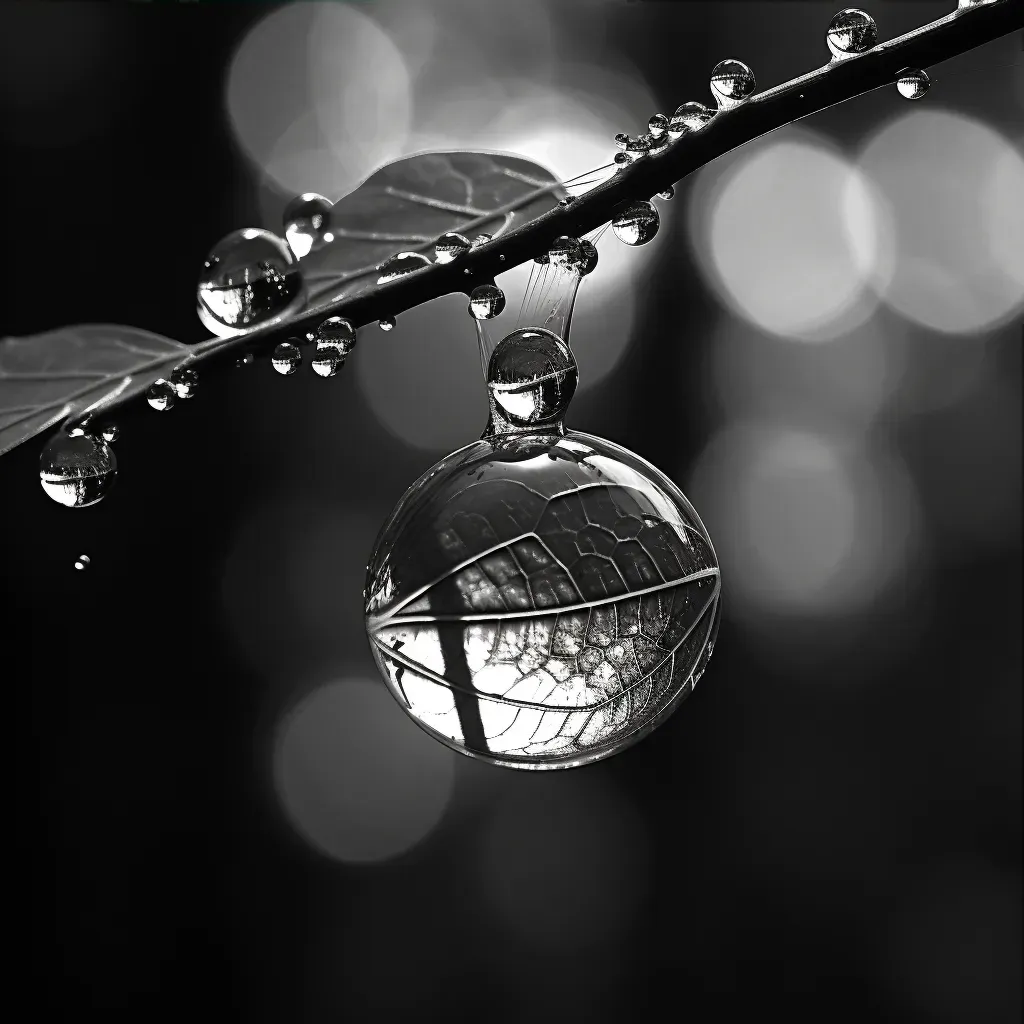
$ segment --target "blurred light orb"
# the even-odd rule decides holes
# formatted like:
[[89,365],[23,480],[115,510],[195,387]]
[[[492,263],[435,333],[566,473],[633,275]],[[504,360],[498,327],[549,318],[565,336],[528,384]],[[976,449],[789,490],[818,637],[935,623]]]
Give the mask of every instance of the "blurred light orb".
[[916,495],[906,470],[891,456],[871,455],[849,443],[840,444],[814,434],[763,422],[729,426],[713,438],[696,463],[687,489],[713,536],[728,589],[724,613],[756,625],[766,614],[810,618],[839,616],[869,607],[904,568],[918,538],[919,518]]
[[836,337],[865,321],[878,305],[867,286],[870,273],[885,274],[887,241],[884,223],[868,183],[840,155],[804,131],[761,145],[737,158],[724,172],[713,166],[702,172],[690,206],[690,234],[697,261],[713,290],[731,311],[769,333],[806,340],[824,340]]
[[1024,156],[1001,134],[970,116],[943,110],[917,109],[898,117],[875,133],[860,155],[859,166],[883,199],[895,233],[894,263],[883,278],[875,277],[872,284],[889,305],[910,320],[939,332],[958,334],[989,330],[1021,315],[1024,304]]
[[[287,194],[333,191],[332,200],[351,189],[380,165],[402,153],[411,120],[412,104],[410,77],[400,51],[380,25],[353,5],[298,2],[277,8],[253,27],[236,51],[229,71],[226,100],[232,126],[242,148]],[[329,170],[325,180],[307,180]]]
[[303,700],[280,724],[275,751],[275,779],[281,806],[294,828],[312,847],[328,857],[347,863],[368,863],[388,860],[409,850],[427,836],[441,820],[451,798],[454,781],[454,754],[429,739],[402,714],[383,685],[350,678],[321,687]]

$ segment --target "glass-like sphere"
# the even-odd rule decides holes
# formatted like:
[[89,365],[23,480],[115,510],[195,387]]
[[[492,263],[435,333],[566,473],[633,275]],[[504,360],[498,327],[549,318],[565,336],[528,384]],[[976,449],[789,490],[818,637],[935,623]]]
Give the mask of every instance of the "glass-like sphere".
[[719,624],[719,566],[710,539],[695,510],[671,480],[644,460],[610,441],[562,429],[492,434],[443,459],[407,491],[382,529],[369,564],[365,594],[366,627],[377,666],[400,705],[428,733],[457,751],[503,766],[526,769],[566,768],[605,758],[634,743],[655,728],[691,693],[710,657]]
[[488,363],[488,387],[493,403],[492,409],[512,427],[547,425],[562,419],[575,392],[578,381],[577,364],[567,344],[550,330],[532,327],[516,330],[497,345]]
[[41,486],[52,499],[68,507],[85,507],[100,501],[110,489],[116,479],[117,457],[104,439],[79,430],[74,433],[57,432],[41,453],[39,474]]

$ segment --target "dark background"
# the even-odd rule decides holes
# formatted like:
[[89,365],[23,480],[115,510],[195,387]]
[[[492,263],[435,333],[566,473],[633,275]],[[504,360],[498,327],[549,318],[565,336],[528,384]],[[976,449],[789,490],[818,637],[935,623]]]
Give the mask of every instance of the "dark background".
[[[915,492],[914,554],[872,599],[819,616],[812,601],[730,600],[729,527],[700,501],[710,442],[727,417],[706,378],[724,316],[693,249],[667,235],[639,281],[630,351],[613,372],[573,404],[574,424],[634,449],[680,481],[723,546],[724,618],[713,661],[692,699],[647,741],[604,763],[564,773],[516,774],[446,752],[407,721],[376,679],[361,623],[362,571],[378,525],[411,481],[445,452],[413,447],[380,424],[351,366],[337,381],[276,377],[265,362],[203,380],[199,397],[162,417],[138,402],[118,412],[120,480],[105,502],[78,512],[54,505],[35,483],[40,437],[3,457],[3,655],[11,803],[10,1002],[55,1019],[306,1021],[356,1019],[610,1020],[653,1013],[719,1019],[781,1012],[791,1019],[1008,1023],[1020,1019],[1020,310],[983,328],[952,335],[900,327],[905,368],[865,433],[883,438]],[[8,259],[0,331],[16,336],[86,321],[131,324],[189,342],[206,336],[194,314],[195,273],[212,242],[237,226],[260,225],[278,196],[235,143],[224,109],[225,78],[234,51],[271,4],[4,4],[0,18]],[[815,67],[832,7],[818,3],[553,4],[556,38],[641,69],[665,109],[705,91],[709,67],[734,50],[770,85]],[[961,58],[935,102],[1021,139],[1019,40]],[[807,127],[852,150],[897,103],[879,92],[808,120]],[[945,14],[952,3],[876,3],[883,39]],[[391,361],[432,339],[400,323],[389,336],[362,331],[360,349],[386,344]],[[460,312],[443,321],[475,368],[470,326]],[[769,354],[769,364],[791,367],[814,343]],[[681,184],[671,209],[681,224],[691,184]],[[442,404],[459,398],[429,379]],[[951,387],[967,365],[975,384]],[[767,369],[754,392],[778,385]]]

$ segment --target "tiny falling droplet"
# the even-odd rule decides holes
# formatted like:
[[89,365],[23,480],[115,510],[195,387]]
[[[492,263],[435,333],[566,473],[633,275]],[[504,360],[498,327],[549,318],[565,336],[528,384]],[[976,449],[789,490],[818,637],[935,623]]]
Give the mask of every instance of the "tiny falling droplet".
[[877,27],[872,17],[862,10],[851,8],[842,10],[834,16],[827,31],[826,40],[834,59],[841,59],[865,52],[877,43]]
[[396,326],[396,320],[392,317],[387,317],[379,319],[378,326],[381,331],[389,332]]
[[437,263],[446,264],[451,262],[471,249],[471,241],[465,236],[456,232],[446,232],[437,239],[435,246],[435,257]]
[[661,137],[668,131],[669,125],[669,119],[664,113],[655,113],[650,119],[648,125],[650,134],[656,137]]
[[669,186],[667,189],[657,194],[658,198],[667,201],[672,199],[675,194],[674,186]]
[[898,73],[897,88],[900,95],[909,100],[919,100],[927,93],[930,86],[930,78],[924,70],[907,68]]
[[236,366],[240,368],[250,366],[253,364],[254,360],[252,353],[246,352],[236,359]]
[[187,399],[195,396],[199,378],[198,372],[190,368],[176,368],[172,373],[170,380],[178,398]]
[[82,554],[75,560],[74,567],[77,570],[84,570],[88,568],[91,563],[91,559],[88,555]]
[[384,284],[410,273],[431,265],[430,259],[423,254],[416,252],[401,252],[390,257],[377,269],[381,272],[376,283]]
[[719,109],[726,110],[741,105],[753,94],[756,86],[754,74],[748,65],[735,59],[727,59],[718,63],[712,71],[710,83],[711,90],[716,99]]
[[500,314],[504,308],[506,299],[503,292],[495,283],[491,282],[476,286],[470,294],[469,303],[469,312],[475,319],[482,320],[492,319]]
[[660,225],[660,217],[657,210],[650,202],[639,201],[630,203],[622,209],[612,222],[613,231],[620,240],[630,245],[638,245],[645,244],[654,238]]
[[105,442],[109,443],[113,443],[117,441],[119,437],[119,428],[113,424],[109,424],[103,428],[100,435]]
[[305,256],[333,240],[331,229],[331,214],[333,203],[325,197],[316,193],[304,193],[291,201],[286,207],[283,214],[283,223],[286,239],[296,258],[301,260]]
[[146,398],[151,408],[158,411],[168,411],[174,406],[176,395],[175,387],[168,381],[164,379],[158,379],[147,389]]
[[698,131],[712,119],[715,112],[703,104],[695,101],[688,101],[679,106],[674,113],[671,121],[669,130],[670,134],[680,135],[690,131]]
[[101,500],[116,480],[117,460],[107,442],[84,432],[74,434],[59,432],[53,436],[41,454],[39,472],[41,486],[50,498],[68,507],[85,507]]
[[299,348],[295,344],[286,341],[277,345],[272,354],[272,365],[275,371],[283,375],[290,375],[296,372],[301,362],[301,354]]

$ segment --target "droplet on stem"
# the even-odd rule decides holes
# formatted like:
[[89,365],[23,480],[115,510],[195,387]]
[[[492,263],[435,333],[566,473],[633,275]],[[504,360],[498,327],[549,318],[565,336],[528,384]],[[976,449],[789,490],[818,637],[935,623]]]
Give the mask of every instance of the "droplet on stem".
[[909,100],[919,100],[928,92],[930,85],[930,78],[924,70],[907,68],[899,72],[897,79],[897,88],[900,95]]
[[624,133],[619,133],[614,136],[615,145],[620,149],[624,150],[630,142],[630,136]]
[[582,276],[586,276],[593,272],[598,263],[598,252],[595,245],[588,239],[580,239],[580,246],[582,258],[582,262],[579,271]]
[[301,354],[298,346],[287,341],[277,345],[272,354],[272,366],[275,371],[283,375],[289,375],[295,373],[301,362]]
[[494,235],[487,233],[479,233],[473,240],[471,246],[472,249],[477,248],[491,241]]
[[318,327],[314,336],[318,352],[329,349],[342,359],[346,358],[355,346],[357,337],[356,332],[350,321],[342,317],[334,316],[324,320]]
[[475,319],[482,320],[492,319],[500,314],[504,308],[506,299],[503,292],[495,283],[489,282],[475,286],[469,297],[469,312]]
[[755,77],[750,67],[741,61],[733,59],[727,59],[718,63],[712,71],[710,83],[711,90],[716,99],[719,109],[726,110],[734,108],[745,102],[753,93],[756,86]]
[[176,391],[173,385],[168,380],[160,378],[147,389],[146,398],[150,407],[158,411],[169,411],[175,403]]
[[57,432],[40,455],[40,483],[46,493],[54,500],[68,507],[85,507],[101,500],[115,481],[117,469],[116,456],[105,441],[83,432],[73,435]]
[[170,382],[179,398],[188,399],[195,396],[199,378],[198,372],[190,368],[176,368],[171,375]]
[[663,136],[668,130],[670,122],[668,117],[664,114],[660,113],[656,113],[649,119],[648,126],[650,134],[656,138]]
[[312,192],[302,194],[288,203],[283,214],[283,221],[286,240],[297,259],[301,259],[309,253],[332,241],[334,236],[331,232],[331,212],[334,204],[324,196]]
[[670,185],[668,188],[661,192],[657,193],[657,197],[666,201],[670,200],[674,197],[675,193],[674,187]]
[[288,314],[301,307],[305,293],[304,283],[294,255],[285,241],[262,229],[248,228],[230,233],[214,247],[203,266],[197,290],[197,312],[204,325],[217,336],[229,337],[254,326]]
[[103,440],[108,443],[113,443],[117,441],[119,437],[119,428],[113,424],[107,424],[102,430],[100,435]]
[[827,31],[826,41],[834,59],[840,59],[865,52],[877,43],[877,28],[873,18],[862,10],[850,8],[842,10],[833,17]]
[[396,321],[394,317],[386,317],[380,319],[378,322],[378,326],[381,331],[388,332],[392,330],[396,325]]
[[678,136],[688,131],[698,131],[712,119],[715,112],[703,104],[695,101],[688,101],[678,106],[670,122],[669,133]]
[[654,146],[654,140],[652,136],[648,134],[644,134],[630,139],[625,149],[626,155],[632,159],[638,159],[648,154]]
[[376,283],[384,284],[410,273],[431,265],[430,259],[423,254],[416,252],[401,252],[391,256],[377,268],[381,272]]
[[548,253],[548,261],[553,265],[571,271],[578,271],[583,262],[583,256],[579,239],[567,236],[561,236],[552,243]]
[[621,210],[612,222],[613,231],[620,240],[630,245],[640,245],[651,241],[657,233],[660,223],[660,217],[657,210],[650,202],[636,201],[628,204]]
[[451,262],[471,249],[471,242],[465,235],[450,231],[440,235],[435,244],[435,257],[437,263],[446,264]]
[[77,570],[84,570],[88,568],[91,563],[91,559],[88,555],[82,554],[75,560],[74,567]]

